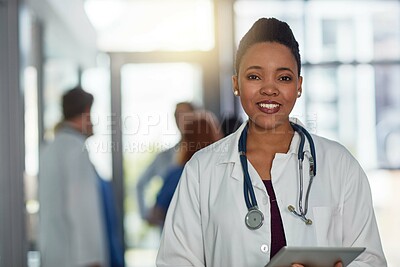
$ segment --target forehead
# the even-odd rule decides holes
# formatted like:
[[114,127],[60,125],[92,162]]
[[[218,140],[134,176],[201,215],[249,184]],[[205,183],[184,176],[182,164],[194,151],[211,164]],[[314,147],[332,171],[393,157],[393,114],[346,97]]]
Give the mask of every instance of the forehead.
[[290,49],[286,46],[282,44],[275,42],[263,42],[261,43],[257,43],[249,47],[243,56],[242,61],[240,65],[240,70],[244,67],[248,67],[250,65],[259,65],[259,66],[275,64],[282,65],[282,64],[293,69],[293,71],[297,70],[296,60]]

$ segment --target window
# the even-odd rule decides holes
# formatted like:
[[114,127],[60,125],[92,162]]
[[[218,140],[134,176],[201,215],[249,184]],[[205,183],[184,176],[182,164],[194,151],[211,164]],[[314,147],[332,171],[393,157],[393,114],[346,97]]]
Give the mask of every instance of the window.
[[91,22],[98,32],[98,46],[101,50],[108,51],[133,51],[137,52],[150,51],[191,51],[195,50],[206,51],[213,49],[214,45],[214,41],[213,2],[209,0],[193,0],[189,1],[181,0],[174,0],[166,1],[158,0],[120,1],[110,0],[89,0],[85,2],[85,9]]

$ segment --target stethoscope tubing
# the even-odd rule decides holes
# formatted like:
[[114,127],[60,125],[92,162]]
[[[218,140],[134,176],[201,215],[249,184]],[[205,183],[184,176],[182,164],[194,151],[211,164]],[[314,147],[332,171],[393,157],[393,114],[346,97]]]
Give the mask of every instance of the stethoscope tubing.
[[[247,124],[244,129],[241,136],[239,143],[239,152],[241,164],[243,169],[244,177],[244,192],[246,205],[248,209],[249,210],[258,207],[257,201],[255,195],[248,169],[247,159],[246,154],[247,148],[246,144],[247,138],[248,124]],[[250,195],[250,200],[249,198]],[[250,201],[251,198],[251,203]]]
[[304,160],[304,150],[305,138],[306,136],[308,143],[309,141],[310,150],[313,161],[313,163],[312,161],[313,167],[311,171],[310,169],[310,175],[315,176],[316,174],[316,163],[315,165],[316,157],[315,146],[313,140],[313,139],[310,134],[305,128],[300,125],[299,125],[292,122],[290,124],[295,131],[298,132],[301,139],[301,142],[299,146],[298,155],[298,159]]
[[[299,188],[299,198],[298,204],[299,212],[296,211],[294,207],[289,205],[288,210],[303,220],[307,225],[311,225],[312,221],[306,217],[308,210],[308,202],[311,186],[316,173],[316,159],[315,146],[312,137],[305,128],[290,121],[292,128],[300,135],[300,142],[298,152]],[[246,216],[246,220],[252,211],[257,211],[260,215],[260,223],[255,226],[247,221],[246,224],[252,230],[258,229],[262,224],[263,218],[262,212],[258,208],[257,202],[249,173],[246,153],[247,149],[246,147],[247,139],[248,125],[247,123],[241,134],[238,145],[239,154],[244,176],[244,187],[243,185],[245,202],[248,209],[248,212]],[[310,167],[309,171],[310,179],[306,192],[304,210],[303,207],[303,189],[304,185],[303,170],[303,164],[305,152],[304,153],[305,138],[309,143],[311,155],[309,158]]]

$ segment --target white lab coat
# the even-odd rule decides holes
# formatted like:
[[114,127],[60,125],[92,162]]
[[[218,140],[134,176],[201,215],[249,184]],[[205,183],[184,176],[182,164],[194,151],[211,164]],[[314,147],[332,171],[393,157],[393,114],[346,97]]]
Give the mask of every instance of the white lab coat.
[[95,170],[90,160],[85,145],[85,136],[66,125],[57,133],[54,141],[43,149],[40,156],[39,189],[40,212],[39,243],[41,254],[42,267],[69,267],[86,266],[91,263],[98,263],[108,267],[106,250],[104,220],[101,208],[99,185],[96,176]]
[[[237,132],[196,153],[186,165],[168,211],[157,259],[157,267],[173,266],[220,267],[224,266],[237,267],[262,267],[270,260],[270,206],[269,197],[260,177],[249,161],[249,171],[259,207],[265,217],[264,223],[259,230],[249,230],[245,224],[245,217],[248,211],[245,203],[243,189],[243,174],[238,152],[238,141],[245,124],[243,124]],[[366,176],[358,163],[344,147],[335,142],[313,135],[316,150],[317,164],[317,173],[311,189],[307,216],[314,222],[309,227],[300,219],[288,211],[288,206],[292,205],[297,208],[299,189],[297,151],[300,138],[297,132],[293,137],[288,154],[276,154],[271,169],[272,181],[283,223],[288,246],[322,246],[367,247],[366,251],[349,266],[385,267],[386,261],[383,253],[373,208],[369,184]],[[307,188],[309,179],[308,170],[309,163],[306,155],[304,162],[304,193]],[[309,146],[306,141],[305,150],[309,154]]]

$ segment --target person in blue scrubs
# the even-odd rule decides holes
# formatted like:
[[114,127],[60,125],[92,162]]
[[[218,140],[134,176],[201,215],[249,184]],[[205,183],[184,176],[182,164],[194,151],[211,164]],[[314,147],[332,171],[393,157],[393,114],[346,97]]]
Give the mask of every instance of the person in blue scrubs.
[[[146,191],[150,184],[153,179],[157,177],[165,178],[167,172],[171,165],[176,165],[177,152],[181,143],[181,139],[177,144],[172,147],[165,150],[159,153],[146,169],[139,177],[136,187],[137,198],[140,215],[142,219],[147,220],[148,214],[151,208],[145,201],[146,197]],[[187,115],[189,115],[197,109],[192,103],[188,102],[180,102],[176,104],[174,113],[175,121],[181,136],[182,134],[183,123]]]
[[215,142],[223,137],[223,133],[215,116],[211,112],[199,111],[194,113],[185,120],[182,135],[182,139],[178,153],[177,164],[171,166],[164,179],[164,183],[157,196],[156,204],[155,205],[149,214],[148,220],[149,224],[162,226],[170,203],[177,186],[185,164],[193,155],[197,151]]

